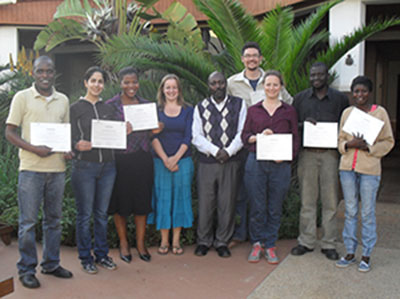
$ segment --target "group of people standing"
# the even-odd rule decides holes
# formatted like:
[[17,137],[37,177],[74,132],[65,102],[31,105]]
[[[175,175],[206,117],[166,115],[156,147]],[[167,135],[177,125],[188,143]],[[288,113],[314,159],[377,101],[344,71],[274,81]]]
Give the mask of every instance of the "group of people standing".
[[[88,68],[83,78],[86,94],[70,106],[67,97],[54,89],[55,65],[49,57],[41,56],[35,60],[33,68],[34,85],[17,93],[12,102],[6,128],[6,136],[9,141],[20,148],[20,170],[18,188],[18,201],[20,209],[19,226],[19,244],[20,258],[17,264],[19,277],[25,287],[36,288],[41,285],[35,275],[37,263],[35,228],[40,207],[43,203],[43,237],[44,243],[41,273],[63,278],[72,278],[72,273],[60,265],[59,255],[61,232],[61,211],[65,180],[65,160],[72,160],[71,183],[76,203],[76,238],[79,257],[83,270],[90,274],[96,274],[99,266],[111,270],[116,269],[116,264],[108,254],[107,234],[108,216],[113,216],[120,243],[119,247],[121,260],[128,263],[132,260],[127,231],[127,218],[133,215],[136,229],[136,247],[141,260],[148,262],[152,259],[145,245],[145,234],[147,222],[156,224],[161,233],[161,245],[157,253],[166,254],[170,250],[169,231],[173,234],[171,252],[178,255],[184,254],[179,240],[182,228],[191,227],[193,222],[191,186],[194,168],[191,156],[191,132],[193,109],[183,99],[179,77],[170,74],[163,78],[158,91],[158,114],[161,129],[136,131],[129,122],[126,123],[127,145],[126,150],[93,147],[91,140],[93,120],[125,121],[123,106],[140,104],[149,102],[137,95],[139,84],[139,73],[132,67],[123,68],[119,73],[121,92],[108,101],[102,101],[101,96],[108,75],[98,66]],[[32,122],[70,123],[72,151],[66,153],[52,152],[52,148],[30,144],[30,126]],[[17,128],[22,127],[20,136]]]
[[[61,229],[60,219],[65,176],[65,159],[72,159],[72,186],[76,201],[76,237],[79,256],[83,270],[91,275],[98,272],[97,265],[113,271],[117,266],[108,255],[107,234],[108,215],[113,215],[119,239],[119,253],[122,261],[129,263],[132,259],[127,230],[127,219],[133,214],[136,230],[136,246],[140,259],[149,262],[152,258],[145,245],[146,223],[155,224],[161,235],[161,241],[156,253],[181,255],[185,252],[180,241],[182,229],[191,227],[193,222],[191,186],[194,172],[191,144],[198,150],[197,184],[198,200],[197,244],[194,254],[204,257],[213,246],[220,257],[229,257],[233,246],[248,239],[253,244],[247,261],[259,262],[263,253],[269,264],[279,263],[276,247],[283,202],[289,189],[291,178],[291,161],[274,161],[258,160],[256,153],[257,135],[292,134],[292,161],[298,156],[298,174],[301,200],[299,245],[292,249],[292,255],[301,255],[314,250],[317,241],[316,230],[317,200],[322,201],[322,229],[321,251],[328,259],[339,260],[335,247],[336,235],[336,210],[339,195],[338,168],[342,185],[346,208],[346,217],[343,235],[347,254],[335,264],[339,267],[345,267],[356,262],[358,195],[362,203],[362,240],[364,248],[359,270],[367,272],[370,268],[369,256],[376,241],[375,203],[380,177],[380,159],[390,151],[394,143],[388,116],[384,108],[367,103],[373,85],[368,78],[361,76],[355,79],[351,87],[356,106],[350,106],[346,95],[328,87],[328,68],[322,63],[315,63],[310,70],[311,88],[301,92],[292,98],[285,88],[281,74],[276,70],[264,71],[259,67],[263,58],[258,43],[247,42],[242,49],[242,59],[245,69],[227,80],[221,72],[213,72],[208,79],[210,96],[198,102],[194,109],[183,100],[181,81],[176,75],[169,74],[162,79],[157,93],[159,129],[136,131],[129,122],[126,123],[127,145],[125,151],[91,147],[92,120],[110,120],[125,121],[124,106],[149,102],[137,95],[139,88],[139,75],[134,68],[127,67],[118,72],[121,92],[108,101],[102,101],[101,96],[107,76],[100,67],[90,67],[84,75],[85,95],[69,107],[67,97],[53,89],[55,70],[53,61],[44,55],[35,60],[33,69],[34,85],[16,94],[12,102],[6,128],[6,138],[20,149],[20,170],[18,187],[19,219],[19,243],[20,259],[17,265],[20,280],[25,287],[34,288],[41,286],[35,275],[37,263],[35,239],[35,227],[41,203],[44,211],[43,226],[44,240],[42,273],[64,278],[72,278],[72,273],[60,266],[59,254]],[[35,146],[30,143],[30,122],[71,123],[72,153],[54,153],[48,146]],[[302,126],[305,121],[315,124],[319,122],[340,122],[338,149],[301,147]],[[384,121],[384,126],[373,145],[368,145],[362,136],[352,136],[342,130],[346,117],[356,107]],[[93,237],[90,229],[93,217]],[[22,128],[20,136],[17,130],[18,126]]]
[[[70,111],[72,143],[73,150],[72,185],[77,205],[77,246],[83,270],[91,275],[98,272],[96,264],[112,271],[117,266],[108,255],[107,236],[107,225],[108,215],[113,215],[115,225],[120,242],[119,247],[121,260],[130,264],[132,258],[127,231],[127,219],[133,214],[136,231],[136,246],[139,258],[146,262],[151,262],[151,256],[145,245],[146,223],[154,223],[161,232],[161,244],[158,250],[158,254],[167,254],[170,248],[169,232],[172,228],[172,253],[179,255],[183,254],[183,249],[180,244],[180,235],[182,227],[191,227],[193,220],[191,201],[191,183],[194,169],[190,150],[192,115],[193,110],[183,99],[179,78],[174,75],[168,75],[163,78],[158,91],[158,112],[160,127],[154,130],[135,130],[130,123],[126,121],[127,146],[125,150],[91,148],[91,134],[92,120],[110,120],[125,121],[124,105],[138,105],[150,102],[137,95],[139,87],[139,74],[133,67],[122,68],[118,75],[122,92],[104,102],[99,99],[106,79],[106,73],[99,67],[90,67],[83,78],[87,91],[86,95],[71,105]],[[94,246],[92,247],[90,228],[90,221],[93,216]]]

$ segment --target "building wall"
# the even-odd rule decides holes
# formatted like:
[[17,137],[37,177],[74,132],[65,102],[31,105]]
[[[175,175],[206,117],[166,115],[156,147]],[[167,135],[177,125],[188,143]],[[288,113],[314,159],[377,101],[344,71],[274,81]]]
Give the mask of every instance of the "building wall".
[[[265,0],[261,1],[257,0],[239,0],[250,14],[255,15],[260,15],[265,13],[273,9],[278,4],[284,7],[290,5],[303,2],[308,2],[304,0]],[[198,21],[206,21],[206,16],[199,11],[197,9],[194,4],[192,0],[179,0],[179,2],[183,4],[188,10],[196,19]],[[169,7],[174,0],[163,0],[158,2],[155,6],[159,11],[163,11]]]
[[[64,0],[23,0],[25,1],[18,0],[16,4],[4,5],[0,6],[0,24],[25,25],[45,25],[51,21],[57,7]],[[254,15],[259,15],[271,10],[278,4],[282,6],[286,6],[307,1],[302,0],[266,0],[262,1],[248,0],[241,0],[241,1],[248,11]],[[197,20],[202,21],[206,19],[205,15],[198,11],[192,1],[193,0],[179,0]],[[160,0],[155,6],[159,11],[163,11],[171,5],[175,0]]]
[[11,25],[45,25],[49,23],[52,19],[57,7],[63,0],[28,0],[22,1],[18,0],[16,4],[0,5],[0,25],[4,24]]
[[15,27],[11,26],[0,26],[0,37],[1,41],[0,60],[0,65],[5,65],[10,62],[9,61],[9,54],[11,54],[14,60],[15,63],[17,59],[18,47],[18,35],[17,30]]
[[[338,4],[332,8],[329,14],[329,30],[331,34],[330,39],[330,45],[333,45],[342,39],[344,35],[348,34],[365,24],[366,12],[366,5],[360,0],[348,0]],[[364,41],[351,50],[341,59],[336,63],[332,69],[338,74],[341,75],[333,82],[333,86],[342,91],[349,91],[350,89],[351,80],[358,75],[364,74],[365,45]],[[346,59],[349,54],[353,61],[353,65],[346,65]]]

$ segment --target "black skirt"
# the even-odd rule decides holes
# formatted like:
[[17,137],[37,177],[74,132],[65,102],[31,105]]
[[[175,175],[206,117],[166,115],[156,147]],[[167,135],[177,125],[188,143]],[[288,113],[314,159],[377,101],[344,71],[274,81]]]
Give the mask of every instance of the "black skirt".
[[152,210],[151,204],[154,175],[153,164],[153,158],[150,152],[139,151],[138,152],[126,154],[116,154],[116,164],[117,174],[109,207],[108,214],[114,214],[116,213],[122,216],[128,216],[132,214],[139,215],[148,215]]

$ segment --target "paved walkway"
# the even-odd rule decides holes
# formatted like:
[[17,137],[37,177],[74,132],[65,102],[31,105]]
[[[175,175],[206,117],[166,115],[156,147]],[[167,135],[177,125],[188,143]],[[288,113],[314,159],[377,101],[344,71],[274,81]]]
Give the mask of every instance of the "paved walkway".
[[[112,250],[110,254],[118,265],[118,270],[110,271],[100,268],[97,275],[89,275],[83,272],[78,261],[76,248],[62,247],[61,258],[62,265],[72,271],[74,276],[71,280],[65,280],[38,273],[37,277],[41,283],[41,288],[32,290],[24,288],[19,281],[15,265],[18,258],[17,244],[15,240],[10,246],[0,245],[0,281],[13,276],[15,291],[5,298],[53,299],[72,298],[127,298],[144,299],[161,298],[165,299],[180,298],[200,299],[207,298],[246,298],[277,266],[268,265],[265,259],[257,264],[251,264],[247,262],[247,256],[250,249],[250,244],[244,244],[232,249],[232,258],[219,258],[215,250],[211,250],[206,257],[198,257],[193,254],[194,246],[185,247],[185,253],[181,256],[175,256],[171,254],[162,257],[155,252],[157,248],[149,248],[153,258],[150,263],[143,262],[136,255],[131,264],[126,264],[119,259],[117,250]],[[278,242],[279,254],[282,258],[286,257],[295,242],[294,240],[282,240]]]
[[[400,205],[389,203],[377,203],[378,243],[371,257],[372,270],[367,273],[362,273],[357,270],[357,264],[345,269],[339,269],[335,267],[334,262],[328,260],[320,253],[319,248],[301,257],[289,255],[256,289],[248,298],[252,299],[279,298],[303,298],[307,299],[350,298],[354,299],[363,298],[400,298],[400,286],[399,282],[400,264]],[[343,227],[343,204],[341,202],[339,216],[340,227]],[[343,243],[338,243],[339,253],[345,254]],[[360,259],[361,253],[359,247],[356,257]]]

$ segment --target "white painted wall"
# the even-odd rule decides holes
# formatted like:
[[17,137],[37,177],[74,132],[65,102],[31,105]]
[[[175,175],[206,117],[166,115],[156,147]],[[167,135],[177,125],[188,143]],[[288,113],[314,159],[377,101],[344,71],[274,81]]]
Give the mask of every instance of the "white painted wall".
[[8,26],[0,26],[0,38],[1,42],[0,55],[0,65],[4,65],[8,63],[9,63],[9,55],[11,52],[14,63],[16,63],[17,59],[18,49],[18,34],[17,29],[16,27]]
[[16,4],[17,0],[0,0],[0,5],[15,4]]
[[[330,45],[334,45],[337,41],[341,39],[346,35],[365,24],[366,14],[366,6],[362,0],[347,0],[335,6],[330,10],[329,17]],[[363,42],[358,45],[351,50],[341,59],[335,64],[331,70],[333,70],[338,74],[338,78],[333,82],[332,86],[342,91],[349,91],[352,79],[357,76],[364,74],[365,43]],[[350,54],[354,61],[353,65],[349,66],[344,63],[348,54]]]

